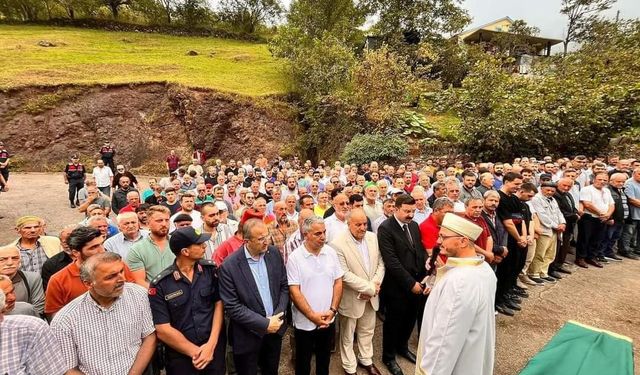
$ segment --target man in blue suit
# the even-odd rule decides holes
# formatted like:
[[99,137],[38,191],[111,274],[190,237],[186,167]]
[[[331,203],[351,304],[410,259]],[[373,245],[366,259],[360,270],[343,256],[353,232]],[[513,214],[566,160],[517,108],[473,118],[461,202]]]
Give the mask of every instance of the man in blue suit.
[[274,247],[268,245],[269,238],[267,226],[260,219],[251,219],[243,224],[244,245],[228,257],[220,268],[220,294],[225,306],[226,313],[230,320],[229,338],[233,351],[235,365],[238,375],[256,375],[259,367],[263,375],[277,375],[279,366],[282,338],[287,326],[283,325],[285,312],[289,301],[289,294],[286,269],[279,251]]

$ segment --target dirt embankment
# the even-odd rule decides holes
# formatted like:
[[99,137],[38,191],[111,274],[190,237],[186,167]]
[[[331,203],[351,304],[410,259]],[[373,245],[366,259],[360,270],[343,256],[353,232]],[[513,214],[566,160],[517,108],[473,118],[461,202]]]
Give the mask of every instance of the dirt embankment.
[[94,158],[103,142],[110,141],[115,144],[118,154],[115,161],[125,162],[133,167],[146,166],[152,171],[161,165],[161,161],[171,148],[186,157],[196,148],[204,148],[208,155],[229,159],[242,156],[256,157],[260,152],[270,159],[291,149],[290,143],[295,137],[294,113],[289,105],[274,98],[250,99],[208,90],[189,89],[169,84],[153,83],[149,84],[96,86],[35,87],[0,92],[0,136],[9,150],[17,156],[14,161],[24,170],[53,171],[66,162],[72,153],[78,153],[86,160]]

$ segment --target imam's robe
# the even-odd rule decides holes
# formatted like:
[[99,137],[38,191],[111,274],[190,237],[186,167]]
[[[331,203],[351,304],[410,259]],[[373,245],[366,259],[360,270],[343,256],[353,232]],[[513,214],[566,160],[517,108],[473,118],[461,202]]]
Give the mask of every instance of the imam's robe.
[[426,303],[419,342],[415,375],[493,375],[495,340],[495,309],[496,277],[494,272],[482,257],[464,258],[449,258],[445,265],[438,270],[438,277]]

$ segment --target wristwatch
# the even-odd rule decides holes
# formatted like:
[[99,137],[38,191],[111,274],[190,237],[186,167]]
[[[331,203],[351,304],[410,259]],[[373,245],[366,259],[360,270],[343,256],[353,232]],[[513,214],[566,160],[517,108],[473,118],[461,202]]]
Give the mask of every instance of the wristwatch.
[[332,307],[331,306],[329,310],[333,312],[335,316],[336,314],[337,316],[338,311]]

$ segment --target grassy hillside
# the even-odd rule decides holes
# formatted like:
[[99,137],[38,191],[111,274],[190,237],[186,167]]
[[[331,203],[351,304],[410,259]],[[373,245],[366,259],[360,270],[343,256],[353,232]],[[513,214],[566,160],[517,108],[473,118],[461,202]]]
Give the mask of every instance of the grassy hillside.
[[[277,61],[271,57],[266,45],[231,40],[195,37],[181,37],[153,34],[91,30],[74,28],[62,28],[35,26],[16,26],[0,25],[0,89],[33,84],[48,85],[67,83],[118,83],[160,81],[169,81],[193,87],[204,87],[252,96],[280,93],[285,91],[282,75]],[[43,40],[55,43],[57,47],[42,47],[37,44]],[[186,56],[189,50],[197,51],[199,56]]]

